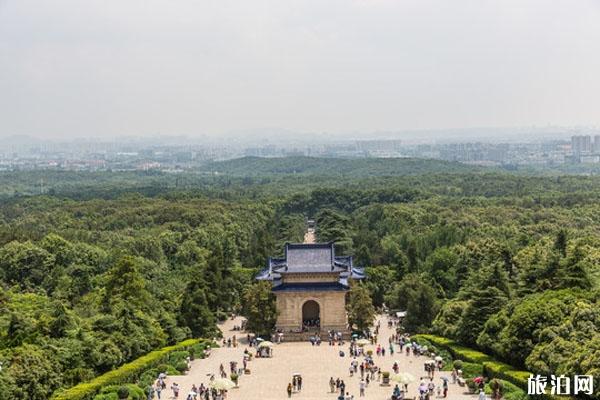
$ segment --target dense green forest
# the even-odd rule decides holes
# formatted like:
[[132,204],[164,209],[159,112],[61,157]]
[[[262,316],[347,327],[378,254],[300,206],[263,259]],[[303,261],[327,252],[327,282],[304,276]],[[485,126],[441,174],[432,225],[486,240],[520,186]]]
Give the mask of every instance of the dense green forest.
[[265,158],[255,157],[248,157],[218,162],[208,163],[202,167],[202,171],[225,174],[233,176],[263,176],[285,174],[340,176],[364,177],[381,176],[400,176],[415,175],[435,171],[444,171],[449,173],[466,172],[473,172],[476,168],[456,162],[410,158],[358,158],[354,159],[332,158],[320,158],[299,156],[297,157]]
[[[337,242],[337,252],[353,254],[356,263],[367,267],[369,277],[366,284],[375,305],[408,310],[406,328],[412,332],[433,332],[490,353],[511,364],[544,374],[600,374],[600,177],[518,175],[423,160],[369,162],[342,160],[338,171],[329,162],[311,159],[259,160],[249,158],[209,167],[220,174],[107,173],[81,174],[43,171],[0,174],[4,189],[0,217],[0,393],[11,399],[47,399],[55,390],[82,382],[157,348],[192,337],[206,337],[217,333],[215,323],[253,294],[252,277],[270,255],[277,255],[285,241],[301,241],[307,216],[316,218],[318,240]],[[46,186],[45,195],[32,195],[41,178]],[[252,176],[238,176],[245,169]]]

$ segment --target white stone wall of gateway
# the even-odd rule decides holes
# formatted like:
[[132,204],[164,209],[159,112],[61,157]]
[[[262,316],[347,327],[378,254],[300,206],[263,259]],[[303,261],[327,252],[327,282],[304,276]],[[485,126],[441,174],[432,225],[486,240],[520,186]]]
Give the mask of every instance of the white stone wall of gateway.
[[319,304],[320,310],[321,330],[327,330],[331,329],[343,331],[347,329],[347,316],[345,306],[345,292],[341,291],[317,291],[313,292],[284,292],[276,293],[277,299],[277,309],[279,313],[276,327],[286,332],[295,331],[302,327],[302,306],[306,301],[313,300]]

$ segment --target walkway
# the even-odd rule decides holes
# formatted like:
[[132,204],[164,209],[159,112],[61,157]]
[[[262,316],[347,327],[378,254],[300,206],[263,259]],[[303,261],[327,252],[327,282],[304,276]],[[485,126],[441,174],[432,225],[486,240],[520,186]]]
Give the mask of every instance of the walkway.
[[[340,346],[333,347],[324,342],[321,346],[313,346],[309,343],[294,342],[274,346],[274,358],[254,359],[248,364],[252,374],[240,376],[239,387],[230,391],[227,400],[254,400],[285,399],[287,385],[293,373],[300,373],[303,378],[303,389],[301,393],[294,393],[291,399],[302,400],[314,400],[319,399],[336,400],[337,394],[329,393],[328,381],[330,377],[343,379],[349,392],[358,400],[360,373],[350,378],[348,370],[351,358],[339,356]],[[208,383],[210,374],[218,374],[220,363],[229,371],[229,361],[237,361],[241,367],[246,334],[231,330],[234,325],[240,325],[241,319],[225,321],[221,328],[226,338],[235,335],[245,338],[239,348],[225,348],[213,349],[212,355],[206,359],[192,361],[192,369],[184,376],[172,376],[167,383],[168,388],[174,380],[181,386],[180,399],[184,399],[193,384]],[[391,371],[392,363],[397,360],[400,366],[400,371],[412,373],[418,379],[421,375],[425,375],[423,368],[424,357],[407,356],[403,354],[389,355],[386,346],[386,357],[374,356],[376,365],[381,366],[383,370]],[[375,380],[366,390],[365,400],[375,399],[382,400],[390,398],[393,387],[383,387]],[[463,393],[465,389],[451,383],[447,399],[476,399],[476,396]],[[380,317],[381,323],[379,342],[387,345],[389,336],[392,332],[387,326],[386,317]],[[409,385],[408,398],[416,397],[418,381]],[[436,373],[435,383],[440,385],[439,373]],[[441,376],[449,377],[449,373],[442,371]],[[348,346],[344,345],[342,349],[347,354]]]
[[304,236],[304,243],[308,244],[312,244],[316,243],[316,238],[315,229],[313,228],[307,228],[307,230]]

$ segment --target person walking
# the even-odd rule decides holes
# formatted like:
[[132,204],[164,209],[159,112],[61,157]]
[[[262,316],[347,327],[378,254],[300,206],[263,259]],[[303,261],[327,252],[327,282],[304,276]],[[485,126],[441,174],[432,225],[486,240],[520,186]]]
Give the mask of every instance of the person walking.
[[329,381],[330,391],[332,393],[336,392],[335,391],[336,384],[332,376]]
[[478,400],[487,400],[486,394],[485,393],[483,389],[480,389],[479,395],[478,396]]
[[359,397],[364,397],[365,395],[365,387],[366,385],[364,379],[361,379],[360,383],[359,381]]
[[174,382],[171,387],[171,391],[172,389],[174,399],[178,399],[180,389],[178,384],[175,382]]
[[288,398],[291,398],[292,394],[292,383],[288,383],[287,390],[287,392]]

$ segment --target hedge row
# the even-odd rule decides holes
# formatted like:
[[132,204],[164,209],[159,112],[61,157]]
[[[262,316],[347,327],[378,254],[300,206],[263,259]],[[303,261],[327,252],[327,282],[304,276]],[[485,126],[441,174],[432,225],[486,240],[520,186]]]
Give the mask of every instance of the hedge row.
[[[473,363],[481,364],[485,375],[491,378],[496,378],[510,382],[527,392],[528,379],[532,373],[527,371],[516,370],[510,365],[496,360],[492,357],[484,353],[461,345],[451,339],[429,334],[418,334],[415,338],[421,338],[428,341],[434,345],[448,349],[454,358]],[[554,400],[558,399],[565,400],[569,398],[564,396],[560,397],[556,396],[547,395],[543,398]]]
[[188,351],[193,347],[199,344],[205,344],[209,345],[212,342],[202,339],[190,339],[171,346],[169,346],[149,353],[139,358],[116,369],[99,376],[90,381],[79,384],[69,389],[56,393],[51,400],[91,400],[103,388],[107,386],[135,382],[142,373],[147,370],[167,361],[171,353],[178,351]]
[[531,373],[526,371],[516,370],[508,364],[498,361],[486,354],[460,345],[452,340],[442,337],[426,334],[416,335],[426,340],[437,346],[447,348],[454,358],[473,363],[482,364],[485,375],[489,377],[502,379],[510,382],[520,387],[525,390],[527,389],[527,381]]

